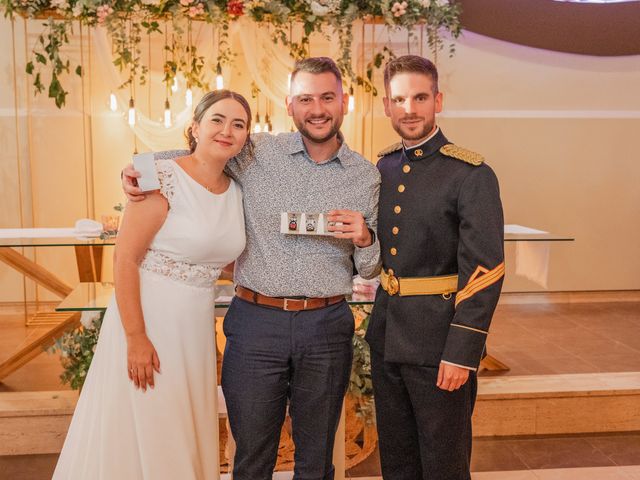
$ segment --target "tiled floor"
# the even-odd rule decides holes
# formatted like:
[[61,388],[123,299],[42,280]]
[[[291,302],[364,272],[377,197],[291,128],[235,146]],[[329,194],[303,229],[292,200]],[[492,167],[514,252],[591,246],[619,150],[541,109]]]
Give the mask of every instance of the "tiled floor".
[[517,375],[640,371],[640,303],[635,302],[605,303],[501,305],[497,309],[488,339],[488,350],[491,355],[508,364],[511,369],[506,375]]
[[535,437],[513,437],[497,439],[478,438],[474,439],[472,458],[472,470],[478,472],[489,471],[585,467],[596,467],[640,465],[640,432],[590,435]]

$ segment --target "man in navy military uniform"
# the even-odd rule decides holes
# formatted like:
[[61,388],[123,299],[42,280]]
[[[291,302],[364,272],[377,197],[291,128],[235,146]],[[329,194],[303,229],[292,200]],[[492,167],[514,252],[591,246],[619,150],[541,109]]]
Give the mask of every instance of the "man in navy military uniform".
[[435,115],[442,110],[443,95],[438,89],[438,73],[432,62],[419,56],[409,55],[391,60],[385,68],[385,112],[402,141],[382,151],[378,165],[382,178],[379,202],[378,233],[382,251],[383,271],[366,338],[370,345],[383,478],[387,480],[470,480],[471,420],[477,389],[476,372],[484,353],[490,322],[498,300],[504,274],[503,237],[503,215],[496,176],[480,155],[451,144],[435,122]]

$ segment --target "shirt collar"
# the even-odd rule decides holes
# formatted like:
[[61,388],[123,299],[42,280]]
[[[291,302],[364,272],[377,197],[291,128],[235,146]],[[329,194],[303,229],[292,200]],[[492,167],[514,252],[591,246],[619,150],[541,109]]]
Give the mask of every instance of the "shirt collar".
[[[312,161],[305,147],[302,135],[299,131],[298,131],[287,134],[286,145],[286,152],[291,155],[302,152]],[[329,163],[330,161],[337,160],[344,166],[351,165],[352,161],[353,153],[344,140],[344,135],[340,132],[338,132],[338,138],[341,144],[339,148],[332,158],[322,163]]]
[[408,160],[420,160],[429,156],[436,152],[443,146],[449,143],[438,126],[435,131],[426,139],[418,145],[410,147],[404,147],[404,152]]

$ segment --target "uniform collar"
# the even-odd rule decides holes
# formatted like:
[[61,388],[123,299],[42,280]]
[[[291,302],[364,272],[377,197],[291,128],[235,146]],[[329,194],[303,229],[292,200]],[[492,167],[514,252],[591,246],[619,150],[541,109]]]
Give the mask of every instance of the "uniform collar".
[[[291,155],[302,152],[309,160],[313,161],[310,157],[303,142],[302,135],[299,131],[291,132],[292,133],[282,134],[287,136],[286,143],[286,152]],[[322,163],[328,163],[334,160],[339,161],[344,166],[350,165],[353,157],[353,153],[347,145],[341,132],[338,132],[338,138],[341,144],[339,148],[332,158]]]
[[449,143],[439,127],[437,127],[435,132],[423,142],[415,146],[409,147],[411,148],[404,147],[404,153],[409,160],[420,160],[429,156],[438,151],[443,146]]

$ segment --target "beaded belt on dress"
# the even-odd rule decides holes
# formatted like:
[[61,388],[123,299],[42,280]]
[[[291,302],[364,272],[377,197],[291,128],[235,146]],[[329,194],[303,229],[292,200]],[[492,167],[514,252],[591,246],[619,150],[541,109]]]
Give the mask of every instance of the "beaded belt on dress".
[[171,279],[191,286],[205,288],[212,288],[214,284],[221,272],[221,269],[208,264],[194,264],[174,259],[169,256],[154,250],[149,249],[140,265],[140,269],[167,277]]

